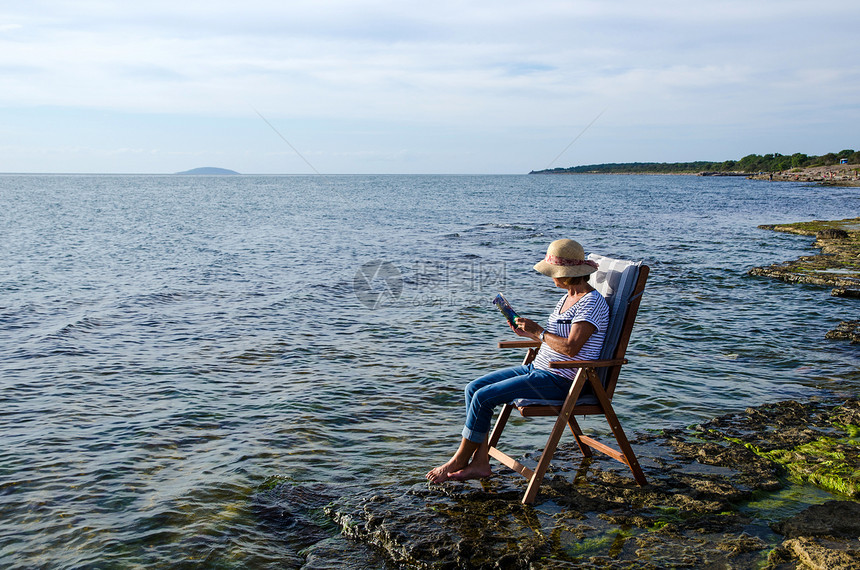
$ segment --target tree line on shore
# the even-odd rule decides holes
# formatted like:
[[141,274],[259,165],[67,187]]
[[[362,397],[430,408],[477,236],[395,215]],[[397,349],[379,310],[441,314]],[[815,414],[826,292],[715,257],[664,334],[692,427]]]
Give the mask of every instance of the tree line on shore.
[[797,153],[790,155],[783,155],[778,153],[762,155],[750,154],[737,161],[731,160],[720,162],[701,161],[668,163],[609,163],[532,171],[531,174],[603,173],[609,174],[618,173],[640,173],[644,174],[667,173],[675,174],[709,172],[741,172],[745,173],[774,172],[820,166],[832,166],[846,160],[848,164],[860,164],[860,151],[846,149],[836,153],[829,153],[819,156]]

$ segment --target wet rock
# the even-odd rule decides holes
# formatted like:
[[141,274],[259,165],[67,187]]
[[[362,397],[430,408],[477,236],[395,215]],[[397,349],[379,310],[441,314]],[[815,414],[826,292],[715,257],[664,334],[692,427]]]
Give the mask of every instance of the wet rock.
[[831,290],[831,296],[847,298],[860,298],[860,289],[856,288],[837,287]]
[[[676,454],[696,461],[700,464],[733,468],[727,487],[726,478],[720,479],[719,484],[724,500],[734,502],[748,498],[754,491],[771,491],[783,487],[780,478],[782,471],[779,466],[756,454],[740,442],[724,441],[719,443],[705,442],[686,442],[671,438],[670,442]],[[696,488],[708,483],[701,479],[692,487]],[[717,487],[718,483],[711,482],[710,490],[713,494]]]
[[744,532],[738,536],[729,538],[718,544],[717,549],[724,550],[737,554],[761,551],[768,546],[761,538],[750,535]]
[[860,549],[857,545],[857,541],[836,540],[824,538],[806,537],[786,540],[768,556],[768,567],[775,570],[785,568],[798,568],[816,570],[857,570],[860,566]]
[[[331,507],[331,515],[341,526],[345,536],[376,546],[394,564],[415,568],[573,568],[590,567],[613,568],[659,568],[684,566],[695,567],[725,567],[732,561],[740,567],[761,556],[766,543],[743,535],[742,529],[750,520],[741,514],[720,512],[729,504],[719,500],[696,500],[692,495],[707,497],[708,490],[688,489],[680,480],[655,478],[656,488],[636,492],[637,486],[628,487],[618,475],[591,467],[587,484],[571,485],[559,478],[553,480],[535,507],[521,505],[518,497],[495,497],[490,486],[474,484],[458,492],[444,493],[437,487],[452,487],[456,484],[417,486],[400,495],[378,495]],[[586,510],[599,507],[601,511]]]
[[[626,472],[612,470],[609,462],[586,460],[574,466],[558,465],[543,487],[535,508],[519,504],[525,482],[513,472],[504,472],[485,482],[464,484],[418,485],[401,494],[377,495],[329,507],[329,512],[347,537],[378,547],[393,563],[418,568],[555,568],[591,566],[611,568],[664,568],[667,559],[690,561],[690,566],[699,567],[718,561],[722,564],[741,555],[753,557],[751,547],[728,546],[750,521],[745,515],[730,512],[732,501],[751,496],[749,486],[735,487],[728,473],[695,473],[695,467],[684,473],[649,472],[651,484],[640,488]],[[702,537],[712,535],[720,537],[703,547]],[[573,446],[567,446],[561,453],[570,453]]]
[[838,406],[814,402],[804,404],[792,401],[769,404],[747,410],[745,414],[718,418],[700,426],[702,439],[739,444],[764,460],[782,469],[792,477],[850,497],[860,496],[860,472],[855,467],[860,464],[860,447],[855,439],[860,418],[859,403],[855,398]]
[[[348,570],[353,569],[376,568],[380,570],[391,568],[386,559],[366,545],[345,539],[324,511],[324,507],[338,497],[354,493],[355,487],[336,487],[323,484],[298,485],[279,477],[272,477],[252,496],[252,507],[260,531],[271,537],[281,537],[284,546],[270,556],[278,562],[278,567],[291,568],[301,568],[308,570],[336,568]],[[249,562],[252,567],[257,565]]]
[[828,263],[821,258],[810,256],[804,256],[797,260],[767,267],[755,267],[749,270],[748,275],[773,278],[792,284],[804,284],[832,288],[846,288],[855,285],[860,277],[860,270],[855,274],[845,275],[832,270],[839,270],[841,267],[834,267],[832,263]]
[[847,401],[833,411],[831,418],[833,422],[845,425],[860,426],[860,399],[853,399]]
[[[583,459],[572,441],[561,446],[533,507],[520,504],[526,480],[499,465],[495,476],[482,482],[423,484],[370,495],[335,498],[325,509],[344,537],[372,548],[391,565],[421,569],[474,568],[574,568],[759,567],[775,547],[769,561],[771,569],[800,567],[801,560],[844,564],[855,555],[842,536],[855,532],[860,503],[845,500],[811,509],[774,527],[787,536],[783,543],[754,512],[741,507],[787,485],[815,484],[830,489],[840,480],[844,497],[857,489],[858,441],[860,401],[854,399],[841,404],[784,402],[760,406],[703,423],[694,431],[678,430],[640,435],[632,442],[650,483],[643,487],[636,485],[626,467],[607,458]],[[521,459],[534,464],[536,453]]]
[[860,343],[860,320],[854,320],[852,321],[844,321],[839,324],[836,329],[829,331],[824,337],[828,339],[850,340],[851,344],[856,344]]
[[817,239],[848,239],[851,235],[843,229],[835,228],[828,228],[823,230],[818,231],[816,235]]
[[547,538],[533,531],[536,522],[533,513],[510,497],[493,497],[479,492],[473,496],[464,496],[463,500],[442,496],[417,486],[405,493],[391,496],[375,495],[328,510],[346,537],[373,545],[395,563],[417,568],[526,568],[538,551],[547,548]]
[[[851,298],[860,298],[860,217],[836,221],[820,221],[804,222],[795,224],[759,226],[759,228],[817,237],[812,246],[821,250],[818,255],[803,256],[796,260],[764,267],[756,267],[749,270],[749,275],[774,278],[790,283],[800,283],[832,288],[830,295]],[[848,321],[826,334],[826,338],[850,340],[854,343],[860,342],[855,320],[853,328]]]
[[849,501],[829,501],[819,505],[814,505],[795,516],[771,526],[775,531],[789,538],[794,538],[804,536],[827,536],[856,539],[860,538],[860,503]]
[[254,495],[252,506],[259,524],[264,531],[273,535],[282,535],[301,545],[309,545],[331,537],[330,523],[323,514],[322,507],[332,500],[335,495],[331,489],[321,484],[302,486],[293,484],[274,478],[268,486]]
[[[812,246],[822,250],[818,255],[800,257],[799,259],[765,267],[755,267],[749,270],[748,275],[774,278],[790,283],[800,283],[832,288],[831,296],[850,298],[860,298],[860,217],[835,221],[815,221],[784,225],[762,225],[758,228],[817,237]],[[860,321],[844,321],[834,329],[825,334],[826,339],[847,340],[854,344],[860,344]]]
[[354,541],[350,541],[342,536],[336,536],[318,542],[303,550],[304,561],[300,566],[302,570],[330,570],[334,568],[341,570],[365,570],[370,567],[379,570],[395,570],[395,566],[382,556],[368,547]]

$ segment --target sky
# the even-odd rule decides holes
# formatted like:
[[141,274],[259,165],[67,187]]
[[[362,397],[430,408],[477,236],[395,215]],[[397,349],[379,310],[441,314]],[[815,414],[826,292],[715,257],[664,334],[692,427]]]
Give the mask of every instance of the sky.
[[515,174],[548,168],[612,162],[665,162],[739,159],[748,154],[822,154],[860,146],[860,1],[817,2],[788,0],[600,1],[294,0],[197,1],[0,0],[0,172],[170,173],[209,165],[251,174],[354,174],[375,173]]

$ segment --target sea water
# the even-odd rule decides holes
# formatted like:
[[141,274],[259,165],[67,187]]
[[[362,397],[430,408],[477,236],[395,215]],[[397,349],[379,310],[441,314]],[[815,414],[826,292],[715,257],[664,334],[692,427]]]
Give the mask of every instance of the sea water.
[[[198,563],[218,567],[299,567],[309,547],[338,533],[318,511],[300,513],[302,493],[328,496],[421,483],[425,472],[451,455],[462,427],[462,385],[488,370],[517,363],[522,355],[496,349],[498,339],[515,338],[490,301],[502,291],[518,312],[541,322],[562,293],[531,268],[554,238],[574,238],[590,252],[646,262],[652,270],[614,403],[628,433],[681,426],[764,402],[855,394],[860,381],[857,347],[823,338],[842,319],[856,316],[856,301],[830,297],[827,290],[747,276],[748,269],[811,254],[811,239],[757,229],[758,224],[860,216],[858,189],[812,187],[795,183],[675,176],[230,176],[3,175],[0,186],[0,564],[9,568],[166,567]],[[524,424],[515,443],[523,453],[541,447],[545,430]],[[288,505],[261,499],[270,488],[290,489]]]

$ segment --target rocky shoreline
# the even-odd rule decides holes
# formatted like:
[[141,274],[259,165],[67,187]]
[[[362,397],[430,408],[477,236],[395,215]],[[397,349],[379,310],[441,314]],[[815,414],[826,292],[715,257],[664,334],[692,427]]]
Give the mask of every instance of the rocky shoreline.
[[768,172],[749,175],[749,179],[775,181],[798,181],[831,186],[860,186],[860,169],[858,165],[839,164],[828,166],[822,166],[776,172]]
[[[802,257],[798,259],[764,267],[755,267],[749,271],[749,275],[770,277],[791,283],[799,283],[831,288],[831,295],[852,298],[860,298],[860,217],[834,221],[817,221],[778,225],[763,225],[758,227],[764,229],[815,237],[812,247],[820,249],[818,254]],[[848,340],[853,343],[860,343],[860,319],[849,319],[841,323],[834,329],[827,333],[826,338]]]
[[[540,570],[554,568],[764,568],[775,570],[802,568],[860,568],[860,399],[841,402],[776,402],[718,418],[690,429],[639,435],[634,442],[650,484],[639,488],[622,466],[606,458],[583,459],[571,441],[561,447],[534,506],[519,504],[526,482],[514,472],[497,466],[498,475],[482,482],[425,484],[330,499],[322,511],[341,528],[341,547],[310,547],[308,568],[321,568],[354,555],[355,549],[364,548],[377,567],[433,569],[500,568]],[[538,460],[536,453],[525,462]]]

